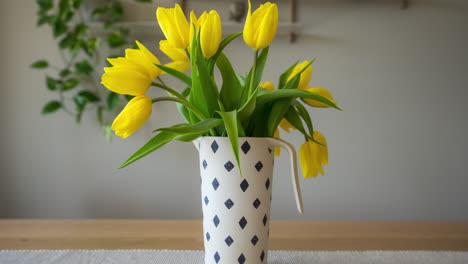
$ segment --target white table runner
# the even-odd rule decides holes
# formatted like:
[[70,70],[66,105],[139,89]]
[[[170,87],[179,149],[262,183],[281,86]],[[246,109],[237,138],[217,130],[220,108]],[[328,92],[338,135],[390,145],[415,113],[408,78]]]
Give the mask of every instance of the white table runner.
[[[0,250],[0,264],[118,264],[203,264],[203,251],[152,250]],[[468,252],[432,251],[270,251],[268,264],[284,264],[288,263],[301,264],[416,264],[468,264]],[[219,264],[224,264],[221,260]]]

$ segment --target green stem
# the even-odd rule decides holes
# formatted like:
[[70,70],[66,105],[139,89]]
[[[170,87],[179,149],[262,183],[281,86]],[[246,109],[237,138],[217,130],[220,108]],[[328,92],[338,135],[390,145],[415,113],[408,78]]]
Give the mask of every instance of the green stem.
[[159,79],[162,83],[162,84],[157,83],[153,82],[152,85],[160,88],[166,91],[171,95],[181,99],[185,100],[185,97],[176,91],[170,88],[163,83],[158,76],[158,81]]
[[[172,101],[183,104],[185,106],[190,110],[202,121],[207,119],[207,117],[197,108],[189,102],[187,100],[175,97],[161,97],[152,99],[152,100],[153,103],[163,101]],[[215,131],[212,129],[209,130],[211,135],[214,136],[216,135]]]
[[253,86],[255,81],[256,73],[257,64],[258,50],[255,50],[254,63],[253,61],[252,75],[250,81],[249,87],[249,91],[248,96],[249,96],[249,98],[253,91]]

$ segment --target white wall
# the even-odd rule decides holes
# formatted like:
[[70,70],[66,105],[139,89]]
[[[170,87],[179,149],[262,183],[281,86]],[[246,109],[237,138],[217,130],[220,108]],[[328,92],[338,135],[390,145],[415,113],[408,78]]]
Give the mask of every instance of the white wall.
[[[468,4],[464,0],[454,1],[418,0],[407,10],[399,10],[397,1],[299,1],[301,18],[306,34],[291,46],[285,37],[278,38],[272,46],[265,80],[274,80],[283,69],[298,59],[316,57],[312,85],[328,88],[345,111],[311,109],[315,125],[328,139],[330,151],[330,166],[326,169],[327,176],[301,181],[304,196],[306,213],[301,217],[295,210],[287,158],[283,155],[276,163],[272,214],[275,219],[467,220],[468,154],[468,105]],[[56,47],[48,29],[35,29],[35,1],[2,1],[0,5],[1,32],[0,163],[0,217],[30,218],[201,218],[197,153],[191,145],[175,142],[123,171],[114,169],[150,137],[152,129],[180,120],[172,104],[157,104],[149,125],[127,140],[116,138],[112,144],[107,144],[100,132],[93,115],[88,116],[80,127],[76,126],[71,118],[62,113],[46,117],[40,116],[40,109],[53,95],[45,89],[43,73],[29,69],[31,61],[44,57],[59,61]],[[227,50],[239,72],[252,60],[249,50],[239,41]],[[302,139],[297,133],[283,136],[299,148]],[[158,42],[155,37],[144,42],[148,45]],[[153,7],[147,11],[150,18],[154,13]]]

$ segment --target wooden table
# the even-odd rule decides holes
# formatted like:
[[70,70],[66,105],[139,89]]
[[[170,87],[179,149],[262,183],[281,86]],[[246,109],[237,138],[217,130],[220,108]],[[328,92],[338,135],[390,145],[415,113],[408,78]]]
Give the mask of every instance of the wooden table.
[[[200,249],[204,249],[201,220],[50,220],[0,220],[0,249]],[[341,221],[272,221],[270,236],[270,249],[275,250],[457,250],[468,251],[468,222],[397,222]]]

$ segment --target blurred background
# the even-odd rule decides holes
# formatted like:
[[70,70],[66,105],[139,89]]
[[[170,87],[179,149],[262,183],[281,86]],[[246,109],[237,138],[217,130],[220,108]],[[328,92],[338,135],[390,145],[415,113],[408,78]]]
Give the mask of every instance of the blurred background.
[[[343,110],[310,109],[315,126],[328,140],[330,159],[325,176],[301,181],[306,214],[300,216],[296,210],[290,177],[288,156],[277,157],[274,177],[272,219],[352,220],[468,220],[468,139],[468,2],[463,0],[410,0],[407,8],[403,9],[399,0],[297,0],[297,23],[289,25],[289,2],[277,1],[281,11],[280,33],[272,45],[263,80],[276,82],[280,73],[297,60],[316,58],[311,85],[329,89]],[[62,110],[46,116],[41,114],[44,105],[58,96],[46,86],[45,76],[53,74],[52,68],[41,71],[30,68],[31,63],[42,58],[62,67],[63,61],[50,27],[37,27],[37,1],[1,1],[0,6],[1,53],[0,142],[0,218],[114,218],[201,219],[198,153],[190,143],[173,142],[140,161],[122,170],[116,168],[150,138],[154,129],[182,121],[173,103],[155,104],[150,122],[126,140],[116,137],[108,144],[94,111],[84,113],[80,125]],[[154,18],[156,6],[173,6],[172,0],[141,3],[122,1],[125,13],[121,22],[131,22],[129,40],[138,39],[157,54],[158,43],[163,37]],[[219,9],[227,29],[233,31],[242,27],[229,20],[229,8],[236,0],[187,0],[187,10],[195,9],[199,15],[203,9]],[[226,51],[238,72],[246,72],[252,61],[252,50],[239,38]],[[281,137],[298,147],[303,142],[300,133],[282,133]],[[292,30],[298,35],[292,44],[287,33]],[[111,52],[103,48],[101,62]],[[102,71],[103,64],[95,69],[98,76]],[[173,86],[182,89],[179,83],[168,81]],[[259,1],[252,1],[258,7]]]

